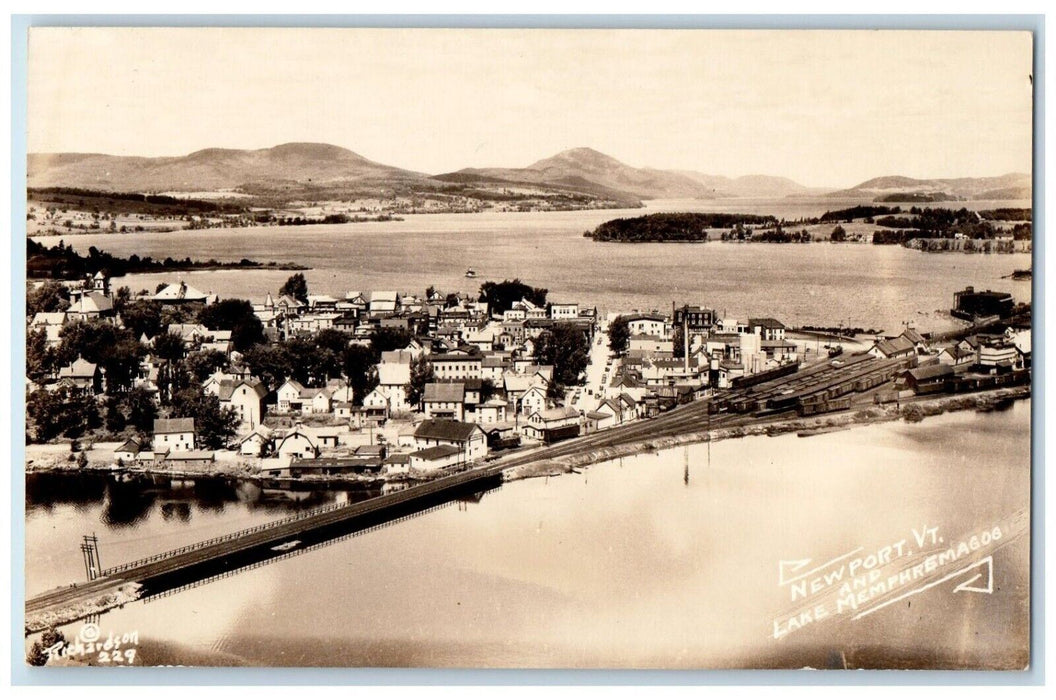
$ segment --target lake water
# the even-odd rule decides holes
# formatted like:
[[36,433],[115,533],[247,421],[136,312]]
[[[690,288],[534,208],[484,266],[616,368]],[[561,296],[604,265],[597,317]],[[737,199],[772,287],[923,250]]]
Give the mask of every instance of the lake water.
[[[576,474],[508,483],[484,496],[155,600],[134,603],[100,616],[102,633],[139,632],[139,663],[209,665],[523,667],[800,667],[909,665],[1020,667],[1026,664],[1029,627],[1029,540],[1010,540],[993,555],[993,593],[955,591],[959,578],[855,621],[848,615],[831,617],[775,640],[773,621],[789,608],[789,591],[777,584],[780,560],[821,562],[859,546],[869,551],[931,527],[949,539],[987,528],[1030,503],[1030,401],[1021,401],[1005,412],[966,412],[929,418],[920,424],[887,423],[806,438],[789,435],[724,441],[601,463]],[[115,483],[106,478],[31,477],[29,483],[26,577],[29,594],[82,577],[79,536],[96,531],[105,566],[285,515],[298,506],[290,494],[222,484],[166,489]],[[314,503],[357,494],[309,494]],[[65,628],[72,639],[80,624]]]
[[[311,292],[342,296],[348,291],[391,290],[421,294],[431,285],[445,292],[477,293],[481,281],[518,278],[550,290],[550,300],[572,300],[608,311],[670,309],[672,301],[705,304],[734,317],[772,316],[792,325],[845,325],[899,332],[906,321],[923,330],[944,330],[957,325],[946,313],[953,303],[953,293],[968,285],[1010,291],[1018,301],[1031,301],[1031,282],[1001,279],[1015,270],[1031,267],[1031,255],[927,254],[901,247],[845,244],[777,245],[710,242],[704,245],[595,243],[581,234],[609,219],[661,211],[717,211],[770,214],[791,219],[813,216],[862,202],[824,199],[653,200],[644,210],[410,215],[403,221],[293,227],[276,227],[65,237],[80,252],[94,246],[113,254],[234,261],[245,258],[261,261],[293,262],[312,267],[306,274]],[[179,277],[203,291],[258,300],[277,290],[291,273],[280,271],[218,271],[138,275],[114,283],[147,290]],[[970,207],[1030,206],[1029,202],[977,202],[936,203]],[[477,280],[464,277],[468,267],[477,271]],[[37,239],[53,245],[58,237]]]

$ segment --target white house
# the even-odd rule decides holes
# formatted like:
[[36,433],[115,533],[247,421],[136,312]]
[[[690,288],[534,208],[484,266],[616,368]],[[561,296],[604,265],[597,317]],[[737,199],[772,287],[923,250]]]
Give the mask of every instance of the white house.
[[649,335],[663,337],[668,336],[666,318],[658,314],[645,314],[639,313],[628,315],[624,317],[627,322],[630,335]]
[[565,303],[553,302],[550,306],[550,317],[555,320],[567,320],[579,318],[579,303]]
[[488,424],[505,422],[507,419],[507,403],[498,397],[494,397],[477,407],[477,423],[482,424]]
[[482,357],[478,355],[472,355],[459,351],[433,355],[429,359],[434,371],[435,377],[440,380],[481,379],[482,371]]
[[546,390],[539,385],[533,385],[521,395],[518,401],[519,407],[519,413],[529,416],[535,413],[540,413],[547,409],[547,403]]
[[263,384],[259,381],[254,379],[231,381],[225,380],[220,383],[218,395],[222,407],[233,409],[238,416],[243,427],[251,429],[260,424],[264,415],[264,398],[267,392]]
[[448,420],[425,420],[414,430],[415,445],[420,451],[430,447],[447,445],[459,448],[461,455],[461,461],[468,463],[484,458],[488,452],[486,433],[477,424]]
[[423,409],[427,418],[447,418],[462,422],[465,418],[465,410],[466,398],[465,385],[461,383],[434,383],[426,383],[423,399]]
[[180,418],[154,419],[154,448],[156,452],[166,451],[173,452],[186,452],[193,451],[195,447],[194,424],[194,417]]
[[314,458],[318,456],[319,450],[313,437],[300,427],[296,427],[291,431],[276,441],[276,453],[282,457]]
[[451,445],[439,445],[412,452],[409,456],[409,465],[411,469],[419,471],[432,471],[458,465],[465,462],[461,448]]
[[273,435],[273,431],[265,425],[257,425],[251,432],[240,441],[239,447],[239,451],[242,455],[258,457],[263,456],[267,451],[271,444]]

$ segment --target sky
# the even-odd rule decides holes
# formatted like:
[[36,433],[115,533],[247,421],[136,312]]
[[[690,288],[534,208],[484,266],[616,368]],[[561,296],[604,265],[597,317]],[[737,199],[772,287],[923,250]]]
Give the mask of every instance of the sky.
[[875,176],[973,177],[1032,171],[1032,37],[1027,32],[877,31],[598,30],[107,28],[32,28],[29,45],[27,144],[29,152],[87,152],[145,156],[175,156],[210,147],[256,149],[294,141],[329,142],[381,163],[433,174],[469,167],[521,167],[569,148],[587,145],[633,166],[693,170],[714,175],[779,174],[813,187],[848,187]]

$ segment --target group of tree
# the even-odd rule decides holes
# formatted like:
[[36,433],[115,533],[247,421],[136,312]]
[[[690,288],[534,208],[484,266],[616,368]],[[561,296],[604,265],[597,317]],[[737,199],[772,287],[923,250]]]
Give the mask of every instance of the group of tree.
[[581,383],[581,376],[589,362],[589,341],[584,331],[572,323],[556,323],[540,335],[536,343],[534,357],[538,364],[553,366],[553,378],[548,389],[548,395],[552,398],[558,398],[563,395],[565,387]]
[[32,439],[36,442],[46,442],[60,437],[75,439],[101,427],[103,423],[98,403],[92,395],[62,386],[52,391],[45,389],[39,389],[31,393],[26,399],[26,414],[32,425]]
[[279,296],[288,296],[299,301],[304,304],[308,304],[308,288],[305,276],[301,273],[296,273],[288,278],[279,291]]
[[871,219],[883,215],[901,214],[901,208],[897,206],[893,207],[883,206],[859,205],[852,207],[839,210],[827,211],[818,219],[817,223],[825,223],[838,222],[851,223],[857,219]]
[[38,286],[27,291],[26,300],[27,316],[31,317],[38,313],[51,313],[64,311],[70,307],[70,291],[66,286],[55,280],[48,280]]
[[479,301],[487,303],[490,314],[501,314],[512,308],[513,304],[524,299],[539,307],[545,307],[548,290],[544,288],[536,288],[522,282],[518,279],[497,282],[485,281],[480,288]]
[[618,316],[610,323],[608,328],[609,342],[609,347],[612,352],[618,355],[622,355],[626,353],[629,345],[630,332],[627,318],[624,316]]
[[203,307],[198,316],[198,322],[210,330],[231,330],[231,340],[235,350],[243,352],[253,345],[264,341],[263,325],[249,301],[241,299],[225,299]]
[[911,207],[908,212],[909,216],[887,216],[878,218],[874,221],[878,226],[898,230],[896,234],[892,235],[885,231],[877,231],[874,235],[874,243],[903,243],[914,238],[953,238],[959,234],[970,239],[991,239],[999,235],[1000,231],[991,221],[984,218],[978,212],[965,208],[957,210],[943,208]]
[[407,399],[410,405],[415,406],[420,406],[424,396],[425,386],[430,383],[435,381],[435,376],[433,366],[426,355],[423,355],[412,362],[410,369],[410,381],[406,387]]
[[833,229],[830,235],[830,241],[835,242],[845,242],[847,238],[847,234],[845,229],[840,225],[836,225]]
[[27,237],[27,278],[80,279],[101,272],[113,277],[123,276],[128,274],[205,269],[241,269],[246,268],[303,269],[302,266],[285,263],[263,263],[243,258],[236,262],[224,262],[213,259],[206,261],[192,260],[189,256],[180,261],[167,256],[164,260],[156,260],[149,256],[140,257],[134,253],[126,259],[99,250],[93,246],[89,247],[87,256],[81,255],[62,241],[50,247]]
[[591,232],[584,234],[596,241],[645,242],[691,241],[698,242],[708,241],[708,229],[733,229],[738,226],[754,225],[759,226],[771,226],[778,223],[776,217],[767,215],[715,213],[658,213],[644,216],[611,220],[601,224]]
[[810,233],[805,229],[798,231],[786,231],[779,223],[774,227],[754,231],[747,240],[753,242],[776,243],[811,243],[813,239]]

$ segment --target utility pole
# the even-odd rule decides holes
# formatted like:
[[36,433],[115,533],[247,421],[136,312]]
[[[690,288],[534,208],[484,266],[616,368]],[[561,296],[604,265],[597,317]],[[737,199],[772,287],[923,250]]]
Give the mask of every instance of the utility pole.
[[94,581],[100,575],[102,568],[98,548],[98,539],[94,533],[91,535],[84,535],[80,546],[84,560],[87,577],[89,581]]
[[688,324],[688,303],[683,308],[683,331],[684,353],[684,373],[688,379],[689,371],[689,347]]

